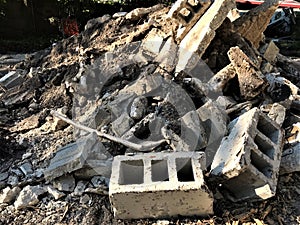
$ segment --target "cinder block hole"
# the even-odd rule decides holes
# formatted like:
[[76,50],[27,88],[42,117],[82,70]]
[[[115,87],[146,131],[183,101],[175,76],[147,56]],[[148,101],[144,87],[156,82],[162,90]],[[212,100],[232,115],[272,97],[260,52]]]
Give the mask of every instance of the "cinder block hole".
[[142,160],[134,160],[130,161],[121,161],[120,165],[119,184],[121,185],[138,184],[142,184],[144,181],[144,164]]
[[193,171],[192,165],[191,158],[179,158],[177,159],[176,160],[176,168],[178,181],[182,182],[195,181]]
[[169,181],[168,164],[167,160],[153,160],[152,162],[151,160],[151,164],[152,180],[153,182],[160,181]]
[[270,178],[272,177],[272,166],[260,156],[255,152],[253,151],[251,151],[250,160],[251,158],[251,164],[262,173],[267,177]]
[[192,12],[186,8],[182,8],[179,12],[179,15],[186,23],[190,22],[194,14],[192,13],[194,12]]
[[270,158],[274,160],[274,156],[275,150],[273,146],[264,140],[258,135],[257,134],[254,140],[254,141],[258,147],[259,150]]
[[192,0],[188,0],[187,3],[191,8],[192,6],[192,9],[196,12],[198,12],[202,7],[202,5],[198,2],[200,1]]
[[266,136],[272,140],[273,142],[277,144],[278,142],[279,135],[279,131],[268,121],[262,116],[260,116],[259,119],[257,126],[257,129],[261,132]]

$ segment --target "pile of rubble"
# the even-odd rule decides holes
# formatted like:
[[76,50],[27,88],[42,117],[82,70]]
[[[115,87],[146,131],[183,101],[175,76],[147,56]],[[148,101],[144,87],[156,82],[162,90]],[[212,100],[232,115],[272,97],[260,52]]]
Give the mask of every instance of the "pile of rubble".
[[[112,223],[111,208],[116,219],[165,218],[184,216],[195,216],[208,217],[219,213],[221,202],[230,202],[256,204],[276,196],[279,175],[288,174],[298,181],[296,191],[299,196],[300,146],[300,107],[300,62],[281,55],[276,45],[264,39],[263,33],[278,5],[278,1],[267,1],[240,17],[236,14],[235,0],[208,1],[179,0],[170,8],[159,5],[148,8],[138,8],[128,13],[122,12],[90,20],[80,34],[58,42],[50,48],[29,55],[2,56],[0,83],[1,117],[0,172],[0,223],[17,223],[25,219],[27,223],[54,223],[58,222],[91,223],[87,214],[89,206],[100,204],[95,215],[104,214],[96,222]],[[277,218],[280,223],[296,224],[299,216],[291,218]],[[261,225],[272,209],[267,207],[263,216],[253,220]],[[38,211],[39,217],[28,218],[31,212],[27,209]],[[99,196],[109,196],[110,205],[104,200],[99,200]],[[76,200],[81,210],[70,209]],[[217,223],[214,218],[202,223],[211,224]],[[156,224],[169,224],[169,221],[161,221]]]

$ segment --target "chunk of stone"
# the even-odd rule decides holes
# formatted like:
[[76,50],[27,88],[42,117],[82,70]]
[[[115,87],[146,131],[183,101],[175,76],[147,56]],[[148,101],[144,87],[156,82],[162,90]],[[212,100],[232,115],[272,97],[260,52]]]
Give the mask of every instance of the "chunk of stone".
[[205,130],[202,125],[197,112],[196,111],[192,111],[184,115],[181,119],[181,137],[186,144],[188,145],[188,149],[183,149],[186,151],[193,151],[201,149],[207,146],[207,136]]
[[209,7],[205,13],[197,22],[193,27],[183,39],[180,44],[179,51],[179,57],[175,72],[179,72],[184,70],[192,58],[193,53],[197,53],[201,57],[204,53],[206,49],[214,37],[215,35],[215,30],[220,26],[227,16],[228,12],[235,7],[235,1],[231,0],[222,0],[218,1],[214,1],[210,7]]
[[32,164],[29,162],[27,162],[23,164],[20,166],[20,169],[24,174],[26,176],[33,173],[34,172],[32,168]]
[[49,166],[44,172],[45,177],[47,180],[51,180],[55,178],[59,177],[65,174],[81,169],[85,167],[89,167],[89,160],[99,160],[103,167],[106,175],[106,171],[110,168],[110,164],[109,164],[111,156],[110,155],[102,144],[98,139],[98,136],[94,133],[92,133],[87,136],[81,138],[74,143],[72,143],[58,150],[55,156],[51,161]]
[[300,142],[299,142],[292,147],[283,151],[282,156],[280,167],[280,174],[284,174],[296,172],[300,172]]
[[65,196],[65,193],[64,193],[60,191],[59,191],[52,186],[50,186],[50,185],[46,187],[46,191],[53,196],[55,200],[57,200]]
[[76,184],[75,181],[74,177],[71,175],[66,175],[58,178],[53,181],[53,186],[60,191],[73,192],[74,189]]
[[274,63],[275,63],[277,55],[279,54],[279,49],[273,41],[271,41],[263,47],[260,51],[265,59],[269,62],[273,64]]
[[283,123],[285,119],[286,113],[286,108],[280,104],[276,103],[274,103],[271,108],[268,114],[269,117],[273,120],[280,126],[282,126]]
[[130,111],[130,117],[137,120],[141,119],[145,114],[147,109],[148,103],[147,98],[143,96],[138,96],[140,97],[135,98],[133,102],[132,103]]
[[3,189],[1,194],[0,195],[0,203],[9,203],[16,199],[16,198],[19,194],[21,190],[21,188],[19,187],[9,188],[11,187],[7,187]]
[[124,112],[123,114],[111,123],[111,128],[115,135],[120,137],[121,136],[131,128],[134,124],[134,120],[129,116],[127,112]]
[[264,90],[265,82],[261,73],[256,67],[254,63],[248,57],[239,47],[232,47],[228,52],[228,54],[229,58],[237,73],[238,77],[239,85],[242,98],[249,100],[254,98],[257,96]]
[[15,209],[19,210],[20,209],[26,208],[30,206],[33,206],[39,203],[39,201],[38,197],[46,192],[41,186],[31,186],[27,185],[29,186],[24,187],[17,198],[17,199],[14,204]]
[[73,193],[75,194],[73,195],[81,195],[83,194],[86,187],[87,187],[88,183],[87,181],[79,181],[76,186]]
[[3,172],[5,173],[0,173],[0,181],[3,181],[7,179],[9,175],[8,172]]
[[16,71],[12,71],[8,73],[2,77],[0,79],[0,84],[1,86],[6,88],[7,89],[13,88],[13,87],[21,85],[24,80],[23,76],[22,71],[18,70]]
[[18,184],[19,180],[19,178],[17,176],[11,175],[8,177],[7,184],[8,184],[12,186],[14,186]]
[[252,45],[256,48],[258,48],[261,41],[262,41],[263,37],[263,33],[267,27],[274,13],[278,7],[278,4],[279,0],[272,0],[268,1],[265,1],[260,5],[256,7],[251,10],[246,14],[242,16],[233,22],[235,31],[239,32],[242,36],[252,43]]
[[205,150],[206,158],[206,165],[209,166],[212,162],[219,146],[223,138],[227,133],[227,125],[228,117],[225,110],[215,102],[211,101],[209,101],[206,103],[198,109],[197,110],[201,123],[207,136],[207,142]]
[[225,67],[213,76],[208,82],[208,86],[212,91],[219,92],[223,91],[223,90],[228,82],[230,80],[236,76],[236,71],[233,65],[231,64],[229,64],[229,65]]

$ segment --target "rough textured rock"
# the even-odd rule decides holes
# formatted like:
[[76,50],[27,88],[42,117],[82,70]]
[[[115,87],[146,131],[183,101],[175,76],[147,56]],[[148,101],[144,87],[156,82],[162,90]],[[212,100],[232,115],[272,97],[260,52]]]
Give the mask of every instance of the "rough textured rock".
[[40,186],[29,186],[29,185],[23,188],[14,204],[14,205],[17,210],[25,208],[31,206],[33,206],[39,203],[39,201],[38,197],[44,193],[47,192]]
[[232,47],[228,52],[228,56],[238,75],[239,84],[240,88],[241,96],[245,99],[250,100],[248,99],[252,99],[257,96],[262,92],[264,88],[265,82],[260,71],[258,70],[254,64],[242,50],[238,47]]
[[241,17],[234,21],[234,27],[235,31],[239,32],[242,36],[252,43],[255,48],[258,48],[261,41],[262,41],[263,37],[263,33],[267,27],[274,13],[278,7],[278,4],[279,0],[271,0],[269,1],[264,1],[264,3],[249,11],[246,15]]

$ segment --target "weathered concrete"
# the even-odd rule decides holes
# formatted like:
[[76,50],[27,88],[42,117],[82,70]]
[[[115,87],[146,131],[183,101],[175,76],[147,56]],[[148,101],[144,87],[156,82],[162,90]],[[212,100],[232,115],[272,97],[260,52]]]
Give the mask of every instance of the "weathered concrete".
[[9,188],[11,187],[7,187],[3,189],[1,194],[0,195],[0,204],[5,203],[9,203],[13,201],[19,194],[21,190],[21,188],[19,187]]
[[211,5],[211,1],[209,0],[202,0],[198,1],[192,0],[179,0],[175,2],[175,3],[172,7],[168,13],[168,17],[171,17],[177,20],[181,25],[181,26],[177,31],[176,40],[179,42],[183,39],[185,35],[189,32],[194,25],[205,12],[210,5]]
[[230,127],[232,127],[230,134],[224,138],[214,158],[211,168],[211,175],[221,182],[223,186],[230,192],[234,201],[248,199],[266,199],[275,195],[281,157],[281,153],[283,142],[283,133],[279,126],[257,108],[256,107],[244,114],[233,121]]
[[166,217],[182,215],[188,216],[193,215],[199,215],[206,216],[213,213],[213,199],[211,193],[206,186],[204,182],[202,170],[205,166],[205,158],[203,153],[197,152],[177,152],[175,153],[155,153],[141,154],[133,156],[118,156],[114,158],[112,174],[110,181],[109,192],[110,201],[113,208],[114,214],[117,218],[123,219],[152,218]]
[[112,158],[103,145],[98,139],[97,135],[94,133],[80,139],[75,142],[65,146],[58,150],[54,158],[52,159],[48,168],[44,171],[44,175],[47,180],[51,180],[55,178],[59,177],[65,174],[81,169],[85,167],[89,167],[90,160],[96,160],[102,166],[103,170],[97,166],[98,175],[110,176],[109,168],[111,167],[111,162]]
[[279,49],[273,41],[271,41],[263,47],[260,52],[261,52],[264,58],[269,62],[273,64],[275,63],[277,55],[279,54]]
[[265,1],[260,5],[256,7],[251,10],[246,14],[242,16],[233,22],[235,31],[239,32],[242,36],[252,43],[252,45],[256,48],[258,48],[261,41],[262,41],[263,37],[263,33],[267,27],[274,13],[278,7],[278,4],[279,0],[272,0],[268,1]]
[[39,200],[38,197],[47,191],[45,189],[40,186],[31,186],[27,185],[29,186],[24,187],[18,196],[17,199],[14,204],[15,209],[19,210],[24,208],[38,204]]
[[198,109],[197,110],[200,120],[203,125],[207,138],[207,144],[205,149],[206,159],[206,165],[209,166],[212,162],[219,146],[223,137],[227,134],[227,125],[228,117],[225,110],[217,103],[212,101],[208,101],[208,102]]
[[259,70],[257,69],[255,65],[242,50],[238,47],[232,47],[228,52],[228,56],[238,75],[238,78],[241,95],[244,99],[248,100],[252,99],[260,94],[264,89],[265,81],[263,80],[263,76]]
[[176,72],[179,72],[185,69],[192,57],[193,53],[197,53],[201,57],[204,53],[206,49],[214,37],[215,35],[215,31],[222,23],[226,17],[229,11],[235,7],[235,1],[231,0],[226,1],[220,0],[221,1],[216,1],[210,6],[202,17],[198,21],[180,43],[179,54],[179,58],[178,63],[176,67]]

